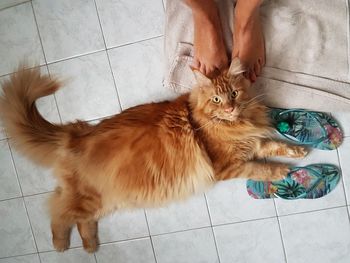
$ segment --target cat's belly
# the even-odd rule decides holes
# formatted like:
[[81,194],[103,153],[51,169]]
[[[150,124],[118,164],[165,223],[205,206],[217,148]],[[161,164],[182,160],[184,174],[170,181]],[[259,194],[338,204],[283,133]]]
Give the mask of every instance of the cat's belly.
[[120,185],[115,185],[113,188],[105,189],[102,200],[103,208],[98,213],[98,217],[121,209],[139,208],[160,207],[173,202],[185,200],[195,194],[203,192],[211,187],[215,183],[213,167],[207,162],[206,158],[201,157],[194,159],[192,165],[181,170],[176,173],[160,174],[158,180],[154,181],[146,182],[135,187],[120,187]]

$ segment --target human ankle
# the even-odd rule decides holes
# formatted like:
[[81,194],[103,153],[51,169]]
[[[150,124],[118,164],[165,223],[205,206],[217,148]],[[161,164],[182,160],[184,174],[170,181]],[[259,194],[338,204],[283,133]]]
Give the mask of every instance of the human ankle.
[[214,2],[214,5],[211,7],[208,6],[199,8],[198,9],[192,10],[195,23],[196,22],[208,24],[211,24],[215,26],[219,26],[217,25],[220,23],[219,14],[218,10]]
[[205,15],[213,10],[218,9],[214,0],[185,0],[186,5],[188,5],[191,9],[193,13],[194,14],[198,14]]
[[259,15],[260,9],[260,5],[262,1],[260,0],[247,1],[243,0],[238,0],[235,9],[235,26],[243,30],[249,28],[253,23],[259,19],[260,13]]

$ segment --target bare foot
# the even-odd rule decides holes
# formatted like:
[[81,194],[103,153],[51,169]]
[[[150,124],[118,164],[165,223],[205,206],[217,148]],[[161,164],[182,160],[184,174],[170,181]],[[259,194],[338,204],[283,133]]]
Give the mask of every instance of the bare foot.
[[197,12],[193,11],[194,21],[194,59],[191,67],[198,69],[204,74],[210,77],[214,77],[219,74],[222,69],[228,67],[228,58],[225,47],[221,25],[217,8],[215,3],[213,0],[212,6],[204,11],[205,10],[201,10]]
[[235,19],[233,41],[233,50],[232,57],[239,57],[243,65],[247,67],[248,71],[245,76],[253,82],[257,81],[256,80],[257,76],[259,76],[263,67],[265,63],[265,49],[264,40],[259,14],[259,10],[258,8],[252,11],[242,5],[240,6],[238,1],[235,11]]

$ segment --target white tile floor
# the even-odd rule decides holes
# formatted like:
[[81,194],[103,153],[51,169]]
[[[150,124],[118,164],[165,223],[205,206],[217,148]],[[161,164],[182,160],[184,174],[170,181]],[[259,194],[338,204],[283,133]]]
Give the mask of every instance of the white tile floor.
[[[308,262],[329,263],[350,262],[350,229],[348,209],[350,205],[350,138],[346,138],[340,150],[331,152],[314,151],[304,160],[298,163],[326,162],[341,165],[343,173],[343,180],[334,192],[322,199],[310,201],[284,202],[280,200],[253,200],[246,193],[244,179],[220,183],[208,193],[196,196],[184,203],[174,204],[166,208],[131,211],[113,214],[101,220],[99,233],[102,245],[97,253],[90,255],[82,251],[80,238],[74,228],[71,243],[73,248],[62,254],[53,251],[45,202],[56,183],[50,171],[34,165],[12,149],[10,140],[2,130],[0,126],[0,263],[9,262],[47,263],[62,262],[98,262],[144,263],[187,262],[229,263],[244,262]],[[161,87],[164,7],[161,0],[32,0],[0,11],[0,80],[7,78],[21,59],[41,65],[43,72],[60,75],[68,80],[66,87],[56,94],[40,100],[39,109],[50,121],[63,122],[76,119],[95,120],[111,115],[136,104],[175,97],[173,93]],[[337,116],[349,136],[348,118],[342,114]]]

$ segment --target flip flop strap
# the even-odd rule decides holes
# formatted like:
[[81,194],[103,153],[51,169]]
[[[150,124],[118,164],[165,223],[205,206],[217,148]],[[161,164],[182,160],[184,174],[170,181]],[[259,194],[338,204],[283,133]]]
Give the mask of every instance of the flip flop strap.
[[[322,174],[321,174],[317,171],[307,166],[305,167],[295,167],[288,173],[288,177],[289,176],[293,173],[301,169],[308,170],[315,174],[319,178],[314,182],[313,186],[308,189],[306,189],[304,193],[301,194],[294,198],[295,199],[300,199],[304,198],[307,194],[314,190],[322,179]],[[276,192],[277,193],[274,193],[275,196],[281,198],[281,199],[290,200],[281,196]],[[300,184],[296,182],[299,186]]]

